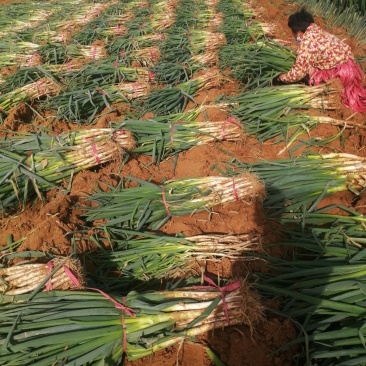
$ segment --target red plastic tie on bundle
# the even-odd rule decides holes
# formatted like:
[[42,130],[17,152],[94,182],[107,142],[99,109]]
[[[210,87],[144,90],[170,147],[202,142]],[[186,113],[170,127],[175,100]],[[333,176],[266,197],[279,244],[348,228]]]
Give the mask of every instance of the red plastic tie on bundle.
[[226,137],[226,123],[230,123],[235,125],[239,127],[241,127],[241,125],[238,121],[237,122],[233,116],[229,116],[224,122],[222,126],[222,139],[223,141]]
[[239,288],[240,286],[240,281],[237,281],[227,285],[221,287],[217,285],[209,278],[205,275],[203,275],[203,278],[205,282],[209,283],[209,285],[203,286],[193,286],[194,289],[203,289],[201,290],[208,289],[218,289],[220,292],[220,296],[222,300],[224,312],[228,325],[230,325],[230,321],[229,317],[227,304],[225,298],[225,293],[227,292],[231,292]]
[[163,203],[165,207],[166,212],[169,217],[171,216],[171,213],[170,213],[166,199],[164,188],[163,186],[162,188],[162,195]]
[[[136,314],[135,314],[133,309],[126,307],[125,305],[120,303],[110,296],[101,290],[96,288],[85,287],[84,290],[85,289],[98,292],[107,299],[113,303],[116,309],[120,309],[122,312],[122,318],[121,318],[123,333],[123,349],[125,353],[127,349],[127,331],[125,321],[125,312],[128,316],[135,317],[136,317]],[[65,273],[77,288],[81,288],[81,286],[78,280],[69,268],[65,265],[63,265],[63,269]],[[123,299],[123,303],[125,302],[125,296]]]
[[91,140],[87,138],[83,138],[84,141],[89,142],[95,158],[96,160],[97,164],[101,164],[101,160],[98,153],[97,148],[94,142]]
[[148,81],[150,82],[154,82],[155,80],[155,73],[151,71],[148,71]]
[[91,146],[94,156],[96,160],[97,164],[101,164],[101,162],[96,146],[94,142],[91,142]]
[[[120,303],[107,294],[101,290],[96,288],[85,287],[85,289],[98,292],[103,296],[114,304],[116,309],[120,309],[122,312],[122,317],[121,319],[123,331],[123,349],[125,353],[127,349],[127,331],[125,323],[125,313],[130,316],[132,317],[136,317],[136,314],[135,314],[133,309],[127,307],[123,304]],[[68,267],[64,265],[63,268],[66,274],[74,284],[76,287],[81,288],[79,281],[77,279],[72,272]],[[125,298],[123,298],[123,303],[125,302]]]
[[125,130],[118,130],[114,132],[113,135],[113,140],[116,141],[119,134],[120,135],[124,135],[126,134]]
[[232,183],[234,198],[235,196],[236,201],[239,201],[239,198],[235,183],[235,179],[233,177],[232,179]]
[[39,55],[38,51],[37,51],[33,53],[30,58],[28,62],[28,66],[30,67],[34,66],[34,62],[33,62],[35,58],[37,60],[39,56]]
[[[132,309],[125,307],[125,303],[126,297],[123,297],[122,302],[122,304],[121,304],[124,308],[122,312],[122,318],[121,320],[123,332],[123,349],[126,354],[127,348],[127,331],[125,321],[125,311],[132,317],[133,317],[137,316],[134,314]],[[125,310],[128,309],[129,313]]]
[[41,96],[45,94],[45,92],[42,87],[42,82],[41,80],[37,80],[36,82],[36,86],[39,94]]

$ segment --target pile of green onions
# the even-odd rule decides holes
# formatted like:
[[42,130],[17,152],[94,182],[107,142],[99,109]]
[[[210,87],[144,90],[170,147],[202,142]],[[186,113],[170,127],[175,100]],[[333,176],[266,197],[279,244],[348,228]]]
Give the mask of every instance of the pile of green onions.
[[233,162],[233,168],[239,168],[239,172],[248,171],[257,174],[266,187],[267,197],[264,204],[269,210],[272,216],[277,216],[281,214],[293,212],[293,215],[304,212],[313,211],[319,204],[323,198],[337,192],[349,190],[357,195],[361,193],[366,186],[365,176],[366,162],[365,158],[356,156],[351,154],[337,153],[332,154],[300,156],[294,159],[285,159],[244,164],[239,162]]
[[[14,142],[11,138],[5,139],[5,147],[0,149],[0,196],[2,209],[12,208],[17,205],[24,206],[31,193],[36,193],[42,199],[41,190],[48,190],[55,187],[66,179],[71,179],[76,172],[122,157],[124,150],[131,150],[134,146],[134,141],[130,133],[124,130],[117,131],[113,129],[104,129],[89,131],[79,131],[76,139],[69,140],[69,134],[54,139],[46,138],[43,147],[37,139],[37,135],[33,135],[33,139],[27,135],[24,140],[20,134]],[[24,149],[27,144],[31,146],[39,146],[33,151]]]
[[295,61],[295,54],[291,51],[283,46],[272,41],[258,41],[254,43],[228,45],[220,49],[219,54],[220,64],[223,69],[230,68],[230,75],[244,83],[246,88],[261,87],[271,85],[274,78],[280,74],[289,70]]
[[223,291],[212,285],[195,288],[185,288],[169,291],[161,291],[137,293],[132,291],[124,298],[110,294],[87,291],[54,291],[38,293],[29,301],[29,295],[3,296],[0,300],[0,343],[3,349],[0,355],[0,363],[5,366],[10,364],[35,365],[47,365],[63,363],[79,365],[108,363],[109,364],[120,364],[126,357],[129,361],[153,354],[158,351],[192,338],[211,330],[229,325],[246,324],[253,328],[262,317],[262,308],[256,294],[248,290],[248,286],[243,282],[236,282],[223,287]]
[[62,43],[49,43],[44,45],[39,48],[38,53],[41,56],[43,63],[52,64],[61,64],[73,59],[83,59],[98,60],[102,59],[106,57],[106,51],[104,46],[98,45],[89,45],[81,46],[83,45],[70,44],[66,45]]
[[116,38],[111,44],[107,46],[108,51],[110,55],[116,55],[120,54],[123,50],[125,52],[133,50],[137,50],[143,48],[154,46],[158,43],[165,39],[165,35],[162,33],[158,33],[156,34],[150,34],[138,36],[131,38],[128,36]]
[[31,102],[36,100],[42,97],[49,97],[54,96],[58,94],[60,89],[59,85],[52,79],[44,77],[32,83],[27,84],[19,88],[13,90],[7,93],[0,95],[0,110],[6,114],[13,108],[25,102]]
[[224,34],[219,32],[211,32],[199,30],[191,30],[188,37],[190,42],[189,48],[192,54],[195,55],[202,53],[205,51],[211,52],[213,51],[217,51],[218,49],[226,44],[226,39]]
[[69,121],[80,122],[92,122],[96,114],[100,112],[105,108],[112,109],[111,105],[115,103],[129,103],[134,99],[147,96],[150,87],[149,83],[136,81],[138,82],[123,82],[111,85],[107,84],[102,84],[99,86],[90,86],[84,89],[66,91],[44,103],[42,107],[45,109],[55,109],[59,118],[63,118]]
[[275,273],[265,274],[259,274],[259,279],[255,285],[264,294],[269,297],[276,297],[281,303],[281,313],[293,320],[299,331],[298,338],[289,343],[288,346],[297,345],[302,346],[296,356],[296,361],[300,364],[315,364],[320,366],[351,365],[363,365],[366,359],[365,338],[365,280],[366,276],[365,265],[365,220],[361,215],[349,216],[333,215],[334,222],[329,223],[331,215],[326,214],[323,221],[322,213],[318,213],[315,218],[320,225],[307,225],[302,229],[295,231],[289,230],[290,239],[275,245],[284,245],[287,251],[291,251],[291,259],[282,259],[271,257],[266,257]]
[[152,155],[154,163],[158,164],[164,159],[178,152],[197,146],[215,141],[237,141],[243,137],[242,125],[233,118],[229,118],[223,121],[195,121],[196,116],[200,113],[202,108],[198,108],[188,112],[175,114],[166,116],[158,116],[153,119],[139,120],[127,119],[119,123],[112,123],[113,128],[125,128],[132,133],[136,141],[136,146],[131,152]]
[[229,235],[225,234],[198,235],[189,237],[179,236],[172,236],[143,231],[136,232],[115,227],[104,226],[93,229],[93,234],[75,233],[75,240],[85,240],[96,245],[99,249],[85,254],[86,259],[92,264],[94,269],[87,274],[88,279],[92,279],[95,284],[100,288],[126,291],[126,289],[136,289],[149,281],[178,278],[189,277],[191,273],[204,263],[225,258],[237,262],[256,258],[245,253],[261,252],[261,237],[256,234]]
[[78,282],[84,285],[85,281],[83,277],[83,272],[80,261],[78,259],[66,258],[55,258],[47,263],[24,263],[4,268],[0,268],[0,294],[11,296],[27,293],[39,289],[67,290],[71,289],[75,289],[75,285],[64,270],[62,266],[65,266],[72,271],[75,276],[77,276]]
[[94,62],[90,63],[78,70],[68,73],[67,77],[73,79],[72,83],[79,85],[98,85],[115,84],[123,82],[137,82],[135,81],[143,82],[154,83],[155,79],[155,75],[151,68],[137,67],[127,67],[119,64],[110,58],[109,58],[99,62]]
[[193,96],[199,91],[210,89],[210,88],[219,86],[221,82],[220,71],[214,68],[201,75],[195,77],[183,83],[181,83],[175,86],[171,86],[155,90],[148,94],[144,100],[143,106],[147,111],[151,111],[159,115],[163,114],[178,113],[183,112],[189,100],[194,101]]
[[312,109],[329,110],[337,108],[334,98],[335,94],[335,90],[331,89],[329,85],[309,86],[298,84],[291,85],[271,86],[253,89],[240,94],[240,95],[228,98],[229,104],[232,108],[232,114],[238,118],[244,123],[256,123],[260,124],[262,120],[276,119],[288,114],[290,111],[298,109]]
[[319,116],[311,115],[299,112],[295,112],[275,119],[269,118],[267,119],[263,118],[258,124],[258,121],[253,121],[242,123],[243,129],[250,135],[254,135],[259,141],[263,142],[272,139],[277,138],[275,143],[285,141],[287,146],[277,154],[279,155],[284,151],[289,148],[290,145],[297,140],[299,136],[306,133],[306,134],[310,135],[310,131],[320,124],[328,124],[333,126],[337,126],[345,128],[356,128],[357,125],[347,121],[335,119],[327,116]]
[[118,224],[125,228],[140,230],[143,226],[154,230],[158,229],[171,217],[185,215],[206,210],[210,210],[213,206],[243,200],[249,202],[255,200],[262,200],[264,195],[264,188],[255,176],[249,173],[244,173],[233,178],[210,176],[198,178],[175,179],[168,181],[163,185],[159,185],[129,177],[127,183],[135,182],[140,185],[129,188],[125,188],[122,181],[119,186],[108,192],[97,192],[87,198],[98,205],[91,207],[82,207],[85,211],[84,215],[88,221],[106,219],[109,226]]
[[129,66],[133,65],[135,66],[137,65],[141,67],[153,67],[157,63],[161,56],[161,53],[158,47],[147,47],[129,51],[125,52],[120,52],[117,58],[120,64]]

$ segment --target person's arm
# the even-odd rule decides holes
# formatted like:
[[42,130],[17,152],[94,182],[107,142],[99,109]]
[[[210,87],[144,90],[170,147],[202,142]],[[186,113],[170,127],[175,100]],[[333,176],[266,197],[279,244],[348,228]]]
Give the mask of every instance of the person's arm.
[[302,80],[309,72],[311,68],[311,66],[309,62],[309,55],[300,47],[299,46],[298,54],[296,58],[295,64],[294,64],[289,72],[285,73],[279,75],[278,79],[283,82],[288,83],[290,83]]

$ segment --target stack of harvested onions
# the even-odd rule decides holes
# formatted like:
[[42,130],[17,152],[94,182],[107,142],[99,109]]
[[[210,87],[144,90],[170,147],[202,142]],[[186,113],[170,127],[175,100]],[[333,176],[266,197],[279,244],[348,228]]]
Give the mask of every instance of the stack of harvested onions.
[[333,153],[321,155],[311,154],[290,159],[280,159],[272,161],[263,161],[252,163],[233,163],[238,167],[240,172],[249,171],[257,174],[264,183],[269,197],[265,200],[264,204],[270,211],[272,216],[276,216],[288,213],[298,217],[300,213],[310,212],[314,211],[323,198],[337,192],[348,190],[359,196],[366,186],[366,158],[350,154],[340,153]]
[[154,229],[158,229],[171,217],[191,214],[205,210],[209,210],[216,205],[239,201],[253,202],[253,200],[263,199],[265,193],[264,188],[254,174],[244,173],[233,178],[210,176],[197,178],[175,179],[168,181],[162,186],[129,177],[127,183],[134,182],[140,185],[130,188],[125,188],[120,185],[109,192],[97,192],[87,198],[99,205],[91,207],[85,207],[85,215],[88,221],[108,219],[107,225],[114,225],[119,224],[126,228],[138,230],[145,226]]
[[75,233],[75,240],[85,240],[98,246],[98,250],[85,254],[88,261],[93,264],[94,269],[87,274],[99,288],[106,288],[125,292],[131,289],[143,288],[147,286],[151,286],[151,282],[159,282],[163,279],[186,278],[196,271],[201,272],[206,263],[212,261],[219,261],[224,258],[237,262],[250,260],[256,258],[255,253],[261,252],[261,237],[257,234],[242,234],[238,235],[224,234],[210,234],[187,237],[181,236],[172,236],[143,231],[134,231],[121,229],[117,227],[101,226],[94,229],[92,234]]
[[28,84],[17,89],[11,91],[0,96],[0,110],[5,113],[9,112],[13,108],[24,102],[33,101],[41,97],[57,95],[60,89],[59,85],[53,80],[48,78],[41,78],[35,82]]
[[153,354],[158,351],[193,338],[210,330],[243,323],[253,329],[261,319],[263,308],[256,293],[249,290],[245,282],[235,282],[219,288],[208,278],[209,285],[192,288],[183,288],[171,291],[147,292],[139,293],[131,292],[124,298],[110,294],[85,291],[60,291],[40,292],[29,301],[26,295],[0,297],[0,343],[3,347],[0,356],[0,364],[5,365],[16,364],[25,366],[30,365],[54,365],[58,363],[79,365],[94,364],[120,364],[126,357],[129,361]]
[[146,110],[155,112],[157,114],[161,114],[178,113],[183,111],[190,100],[194,101],[193,96],[199,91],[207,90],[211,88],[220,86],[222,79],[219,69],[212,68],[212,69],[185,82],[179,84],[174,87],[170,86],[160,89],[155,90],[148,94],[146,98],[144,98],[144,106]]
[[221,121],[195,121],[190,117],[197,115],[195,111],[200,111],[200,107],[189,112],[173,114],[173,117],[165,116],[159,116],[153,119],[139,120],[126,120],[120,123],[116,123],[117,128],[125,128],[133,134],[136,140],[136,146],[132,151],[153,156],[153,160],[158,164],[165,158],[180,151],[186,150],[192,147],[215,141],[237,141],[243,137],[243,129],[241,124],[231,117]]
[[[18,205],[24,206],[31,192],[36,192],[38,196],[42,197],[41,190],[47,190],[55,187],[65,179],[71,178],[76,172],[113,160],[122,158],[124,151],[134,149],[134,140],[129,132],[124,130],[104,129],[96,129],[88,131],[79,131],[75,133],[60,135],[54,138],[43,138],[43,147],[35,137],[28,133],[23,140],[19,134],[14,141],[9,137],[3,142],[4,148],[0,149],[0,196],[2,209]],[[29,149],[32,145],[35,149]]]
[[79,282],[84,285],[83,271],[79,259],[63,258],[55,258],[47,263],[31,263],[15,265],[10,267],[0,268],[0,294],[5,295],[17,295],[27,293],[37,289],[37,288],[49,290],[62,290],[75,289],[75,285],[64,270],[65,266],[76,276]]

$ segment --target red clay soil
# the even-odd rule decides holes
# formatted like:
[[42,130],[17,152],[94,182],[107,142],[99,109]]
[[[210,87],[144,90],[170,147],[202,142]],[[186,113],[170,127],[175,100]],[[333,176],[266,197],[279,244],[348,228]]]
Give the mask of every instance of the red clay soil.
[[[45,203],[38,201],[29,205],[24,211],[14,216],[1,219],[0,247],[6,244],[6,238],[11,236],[13,241],[24,239],[19,250],[39,250],[67,256],[72,250],[67,233],[79,229],[83,223],[75,206],[83,203],[83,198],[103,182],[107,184],[115,184],[119,176],[130,175],[147,180],[153,177],[153,181],[159,183],[166,179],[188,177],[196,177],[220,174],[212,168],[215,164],[219,166],[234,156],[244,162],[252,162],[263,158],[271,160],[288,157],[288,151],[278,155],[285,145],[268,142],[261,144],[256,140],[244,135],[240,141],[232,142],[212,143],[193,148],[180,154],[174,171],[174,159],[169,159],[158,166],[151,164],[151,158],[147,156],[132,156],[119,174],[119,162],[113,162],[78,174],[74,177],[70,194],[66,196],[55,190],[48,192]],[[186,343],[167,349],[147,358],[124,363],[129,366],[140,366],[148,364],[152,366],[207,366],[212,364],[205,351],[206,346],[211,347],[228,366],[268,366],[293,365],[292,355],[293,349],[276,352],[277,349],[296,337],[296,331],[290,321],[265,312],[261,318],[256,308],[249,305],[244,310],[248,318],[247,324],[216,330],[199,338],[195,343]],[[277,237],[263,212],[260,202],[236,202],[223,207],[215,207],[213,214],[206,212],[172,219],[162,228],[163,232],[170,234],[182,233],[187,236],[204,233],[257,233],[263,235],[264,244],[272,242]],[[257,0],[253,6],[258,12],[258,19],[274,26],[273,37],[287,42],[291,48],[296,49],[296,44],[287,25],[287,17],[296,7],[281,0]],[[321,149],[322,152],[345,152],[364,156],[365,130],[361,127],[366,115],[355,115],[346,107],[328,115],[343,119],[349,119],[356,127],[346,129],[342,136]],[[231,262],[224,260],[207,265],[207,271],[218,276],[244,277],[253,270],[266,270],[265,263],[258,261]],[[32,131],[33,126],[29,124],[28,111],[24,105],[11,112],[0,129],[2,134],[8,131]],[[223,94],[231,95],[236,93],[238,86],[234,81],[227,80],[221,88],[202,93],[196,98],[198,103],[214,101],[217,96]],[[340,127],[326,125],[322,125],[300,138],[305,139],[316,137],[324,139],[340,132]],[[334,202],[352,206],[354,196],[350,193],[346,192],[329,198],[327,204]],[[123,109],[118,117],[117,112],[99,119],[94,127],[108,127],[110,120],[123,120]],[[77,125],[56,120],[50,127],[55,133],[77,128]],[[365,53],[362,48],[355,48],[356,42],[348,37],[342,29],[328,29],[347,41],[353,48],[355,54]],[[221,109],[213,109],[208,111],[210,120],[222,120],[228,117]],[[79,254],[94,248],[91,243],[81,242],[77,248]],[[365,199],[361,198],[353,208],[361,212],[365,211]],[[43,125],[49,122],[45,119],[39,119],[36,123]],[[322,25],[327,26],[323,19],[316,19]],[[12,1],[0,1],[1,5]]]

